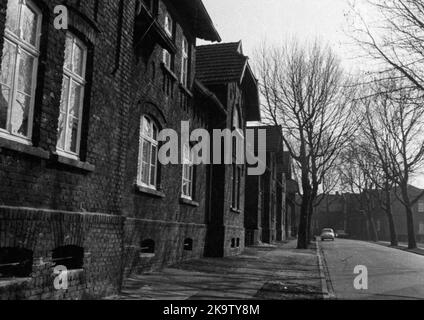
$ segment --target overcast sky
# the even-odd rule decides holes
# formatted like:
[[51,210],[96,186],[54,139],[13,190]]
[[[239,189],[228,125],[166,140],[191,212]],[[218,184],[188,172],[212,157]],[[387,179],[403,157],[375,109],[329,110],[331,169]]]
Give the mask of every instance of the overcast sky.
[[[317,38],[331,45],[338,54],[346,68],[353,72],[360,63],[354,61],[358,54],[352,45],[352,41],[347,34],[350,27],[349,12],[351,0],[203,0],[206,7],[214,23],[224,42],[243,41],[243,48],[246,55],[253,57],[255,49],[265,40],[272,45],[282,43],[293,36],[301,40],[313,40]],[[371,10],[361,0],[357,0],[360,10],[371,17]],[[424,188],[424,174],[413,182],[416,186]]]
[[224,42],[229,42],[242,40],[245,54],[251,56],[263,40],[269,43],[281,43],[294,36],[301,40],[318,38],[329,43],[348,64],[350,60],[346,44],[351,42],[344,32],[349,24],[346,15],[349,9],[348,0],[229,0],[203,0]]

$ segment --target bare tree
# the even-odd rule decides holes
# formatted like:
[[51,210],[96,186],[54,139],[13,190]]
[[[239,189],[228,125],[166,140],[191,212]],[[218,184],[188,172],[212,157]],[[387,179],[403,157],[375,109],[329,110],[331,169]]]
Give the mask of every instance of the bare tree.
[[412,249],[416,247],[413,213],[412,208],[424,193],[411,200],[408,190],[411,179],[422,166],[424,159],[424,137],[422,133],[424,129],[424,115],[423,100],[415,88],[408,89],[392,76],[391,80],[379,81],[378,84],[364,101],[364,111],[363,132],[372,144],[372,150],[384,166],[387,176],[399,190],[396,194],[400,202],[404,205],[406,213],[408,236],[408,247]]
[[374,200],[374,195],[375,193],[373,180],[368,173],[375,171],[375,167],[373,163],[369,158],[367,153],[360,152],[364,150],[358,137],[353,138],[347,147],[340,156],[341,160],[340,165],[338,169],[340,177],[340,181],[341,187],[352,193],[360,205],[360,209],[365,215],[367,220],[368,230],[367,230],[371,240],[377,242],[378,240],[378,235],[374,218],[374,213],[376,208]]
[[367,9],[375,9],[375,13],[369,18],[365,18],[364,12],[361,12],[355,4],[356,0],[352,2],[352,11],[356,22],[351,34],[354,39],[374,62],[382,62],[376,72],[380,75],[376,80],[391,78],[394,75],[401,79],[407,79],[401,83],[408,88],[414,88],[424,91],[424,2],[421,0],[364,0],[370,7]]
[[257,63],[264,113],[267,121],[283,128],[283,140],[293,159],[297,162],[301,184],[302,198],[298,236],[298,248],[303,249],[308,246],[310,232],[310,221],[315,200],[326,175],[335,165],[335,161],[354,130],[354,124],[351,120],[353,88],[345,77],[339,61],[330,48],[322,46],[317,42],[309,46],[302,46],[294,42],[281,48],[263,47],[258,56]]

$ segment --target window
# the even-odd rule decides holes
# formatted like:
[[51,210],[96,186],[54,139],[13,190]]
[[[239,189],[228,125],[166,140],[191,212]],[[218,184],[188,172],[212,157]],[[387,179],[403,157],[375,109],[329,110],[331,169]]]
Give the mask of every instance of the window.
[[63,155],[78,158],[79,156],[81,137],[81,129],[83,109],[84,92],[86,83],[85,79],[87,52],[87,47],[71,33],[67,33],[65,48],[64,75],[62,85],[62,93],[60,107],[60,112],[58,128],[58,132],[57,151]]
[[188,80],[189,60],[189,45],[187,40],[184,36],[182,42],[182,53],[181,72],[181,82],[184,87],[188,87]]
[[233,238],[231,240],[231,248],[236,248],[236,240],[237,239]]
[[172,70],[172,60],[173,58],[170,52],[165,49],[163,49],[163,62],[166,67],[170,70]]
[[4,44],[0,77],[1,96],[0,105],[0,135],[28,144],[31,139],[36,82],[38,67],[42,15],[38,8],[30,1],[9,0],[7,7],[7,14],[4,38]]
[[424,213],[424,200],[419,200],[418,203],[418,212],[420,213]]
[[158,134],[158,130],[156,124],[148,117],[144,116],[141,121],[140,136],[139,166],[139,170],[137,182],[139,185],[153,189],[156,189],[157,179],[158,143],[157,138]]
[[173,22],[172,18],[169,13],[167,13],[165,14],[165,18],[164,25],[165,31],[169,37],[173,38]]
[[71,246],[65,246],[59,247],[54,250],[53,249],[52,258],[56,266],[63,266],[70,270],[77,270],[83,268],[84,260],[84,248],[77,246],[69,245]]
[[[167,35],[171,38],[173,38],[173,21],[169,13],[165,13],[164,28]],[[173,61],[173,57],[171,53],[167,50],[163,48],[163,62],[166,67],[170,70],[172,70]]]
[[189,146],[185,144],[183,152],[183,165],[182,188],[182,197],[187,199],[192,200],[193,196],[193,192],[194,172],[194,164],[193,155]]
[[0,278],[10,278],[17,277],[19,278],[30,277],[32,272],[33,260],[33,252],[22,248],[9,248],[0,248]]
[[152,254],[156,253],[155,252],[155,242],[151,239],[146,239],[148,240],[144,240],[141,244],[141,253]]
[[184,250],[187,251],[192,251],[193,249],[193,239],[189,238],[188,238],[184,240]]

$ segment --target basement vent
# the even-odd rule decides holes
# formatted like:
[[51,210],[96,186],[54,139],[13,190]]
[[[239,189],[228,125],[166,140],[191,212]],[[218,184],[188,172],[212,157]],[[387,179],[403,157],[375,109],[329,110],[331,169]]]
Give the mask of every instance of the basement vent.
[[193,249],[193,240],[190,238],[188,238],[184,240],[184,250],[187,251],[192,251]]
[[143,241],[142,240],[141,247],[141,253],[148,254],[154,254],[155,252],[155,243],[152,239],[148,239]]
[[22,248],[0,248],[0,278],[19,278],[30,277],[32,272],[33,258],[33,252]]
[[84,252],[84,248],[77,246],[63,246],[55,249],[52,254],[53,262],[58,266],[63,266],[70,270],[75,270],[83,268]]

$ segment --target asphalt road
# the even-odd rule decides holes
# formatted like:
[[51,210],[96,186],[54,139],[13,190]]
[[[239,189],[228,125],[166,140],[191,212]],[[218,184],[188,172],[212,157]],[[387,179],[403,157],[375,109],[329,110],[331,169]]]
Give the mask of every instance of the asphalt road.
[[[366,242],[338,239],[334,242],[319,242],[323,251],[332,286],[336,299],[361,300],[366,300],[370,299],[377,300],[385,300],[424,299],[424,256],[419,255]],[[355,266],[366,266],[368,273],[368,289],[364,290],[357,290],[354,285],[354,281],[358,274],[354,274]]]

